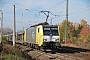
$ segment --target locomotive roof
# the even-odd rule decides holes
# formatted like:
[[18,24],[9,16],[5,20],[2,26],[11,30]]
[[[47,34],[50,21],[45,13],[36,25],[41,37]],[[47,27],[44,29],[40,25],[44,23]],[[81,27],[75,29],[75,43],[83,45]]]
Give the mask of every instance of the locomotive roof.
[[45,25],[42,27],[59,27],[56,25]]
[[30,26],[33,27],[41,25],[49,25],[49,23],[48,22],[44,22],[42,23],[37,24]]
[[59,25],[49,25],[49,23],[48,22],[44,22],[42,23],[36,24],[31,26],[31,27],[35,27],[41,25],[43,25],[43,27],[57,27]]

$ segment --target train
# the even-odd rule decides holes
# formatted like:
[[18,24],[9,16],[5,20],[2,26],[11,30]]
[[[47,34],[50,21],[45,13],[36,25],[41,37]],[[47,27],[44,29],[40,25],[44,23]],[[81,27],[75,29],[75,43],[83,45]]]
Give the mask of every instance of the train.
[[[48,23],[44,22],[45,23],[40,23],[32,26],[26,29],[23,34],[20,35],[23,35],[23,39],[21,40],[23,40],[23,44],[28,46],[31,47],[39,49],[43,49],[42,48],[45,50],[50,49],[56,49],[61,47],[60,41],[60,37],[58,36],[60,36],[59,32],[60,34],[59,27],[58,25],[49,25]],[[19,42],[21,41],[20,39]],[[18,36],[19,36],[19,35],[18,34]]]

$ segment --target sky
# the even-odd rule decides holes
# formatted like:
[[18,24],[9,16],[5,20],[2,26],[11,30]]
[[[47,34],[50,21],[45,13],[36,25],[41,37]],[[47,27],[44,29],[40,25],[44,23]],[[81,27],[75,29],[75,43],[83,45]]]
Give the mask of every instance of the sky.
[[[37,23],[45,22],[46,16],[45,14],[40,12],[41,11],[49,11],[53,14],[49,14],[48,22],[49,24],[52,18],[52,24],[61,24],[64,19],[65,21],[66,17],[66,0],[0,0],[0,10],[4,11],[3,12],[3,28],[7,27],[12,29],[13,27],[13,21],[14,11],[14,7],[13,7],[15,4],[16,19],[16,31],[22,30],[24,26],[24,30],[25,29],[34,24],[39,24]],[[68,20],[72,22],[80,23],[80,22],[81,19],[85,19],[90,26],[90,0],[68,0],[68,13],[69,17],[68,15]]]

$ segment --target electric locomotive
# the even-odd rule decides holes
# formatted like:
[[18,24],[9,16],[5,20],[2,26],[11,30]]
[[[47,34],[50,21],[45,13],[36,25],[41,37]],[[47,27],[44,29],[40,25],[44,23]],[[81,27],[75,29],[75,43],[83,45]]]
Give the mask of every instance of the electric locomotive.
[[26,29],[26,30],[24,34],[24,43],[29,44],[27,45],[33,47],[37,48],[41,48],[42,47],[44,49],[54,49],[62,46],[60,44],[59,32],[60,34],[59,30],[59,26],[55,25],[42,24],[38,24],[38,25],[31,26],[30,28]]

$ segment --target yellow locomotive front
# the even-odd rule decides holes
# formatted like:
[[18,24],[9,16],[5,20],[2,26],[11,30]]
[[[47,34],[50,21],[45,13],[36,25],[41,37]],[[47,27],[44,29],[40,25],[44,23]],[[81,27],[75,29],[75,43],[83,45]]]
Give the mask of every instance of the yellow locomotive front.
[[37,39],[36,40],[38,45],[43,47],[45,49],[54,49],[58,47],[61,47],[60,43],[59,34],[59,30],[58,26],[54,25],[56,26],[50,25],[40,25],[42,26],[38,26],[36,32],[38,33],[36,35]]

